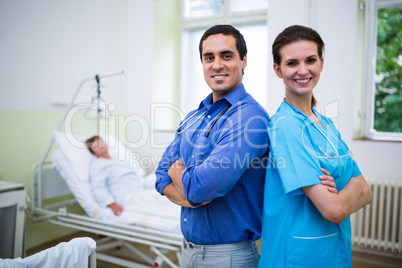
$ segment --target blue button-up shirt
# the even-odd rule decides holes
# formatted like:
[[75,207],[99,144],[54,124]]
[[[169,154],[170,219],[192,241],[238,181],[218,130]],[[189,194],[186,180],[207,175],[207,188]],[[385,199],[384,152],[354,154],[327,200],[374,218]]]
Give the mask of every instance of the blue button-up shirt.
[[[185,194],[191,205],[200,207],[194,208],[182,208],[181,215],[181,226],[184,237],[191,242],[203,245],[222,244],[246,241],[254,241],[260,238],[265,170],[267,163],[268,137],[267,129],[269,120],[267,112],[245,91],[244,86],[240,86],[221,99],[212,104],[212,93],[201,102],[198,109],[189,113],[180,125],[174,140],[168,147],[164,153],[156,171],[156,189],[162,194],[164,188],[173,181],[167,175],[168,168],[180,157],[186,168],[183,174],[182,181]],[[206,205],[199,206],[209,200],[214,200]]]

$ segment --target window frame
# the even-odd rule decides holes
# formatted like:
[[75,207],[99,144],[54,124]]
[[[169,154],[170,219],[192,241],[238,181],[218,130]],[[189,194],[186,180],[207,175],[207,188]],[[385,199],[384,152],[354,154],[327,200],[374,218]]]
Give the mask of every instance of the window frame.
[[188,30],[206,27],[224,23],[227,24],[247,24],[263,22],[267,22],[267,9],[263,10],[254,11],[250,11],[235,13],[230,12],[230,0],[223,1],[222,14],[218,15],[209,16],[205,18],[198,17],[196,18],[184,18],[184,6],[186,0],[181,0],[181,30]]
[[364,50],[364,57],[363,66],[364,80],[363,84],[364,90],[364,110],[361,133],[364,138],[372,140],[395,141],[402,141],[402,132],[379,132],[374,129],[375,101],[375,77],[376,71],[377,49],[377,35],[378,13],[378,9],[394,7],[402,5],[402,0],[366,0],[364,4],[362,1],[360,5],[364,6],[365,12],[365,27]]

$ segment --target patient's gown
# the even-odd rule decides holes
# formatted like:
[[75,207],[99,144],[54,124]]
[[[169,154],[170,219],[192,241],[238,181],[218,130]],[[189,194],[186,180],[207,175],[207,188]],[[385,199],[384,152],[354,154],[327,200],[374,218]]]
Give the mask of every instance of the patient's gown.
[[142,178],[129,168],[129,163],[112,159],[100,158],[96,158],[91,162],[90,171],[90,182],[94,196],[97,202],[102,208],[114,202],[122,205],[126,196],[130,193],[138,191],[142,186]]
[[[129,164],[125,161],[98,158],[93,160],[90,169],[90,180],[93,193],[99,206],[95,211],[92,217],[119,223],[128,224],[136,224],[145,227],[175,233],[180,233],[180,209],[181,207],[169,201],[166,197],[162,196],[155,190],[154,186],[156,178],[154,173],[144,177],[129,168]],[[114,215],[112,211],[107,205],[114,202],[123,206],[123,212],[118,216]]]

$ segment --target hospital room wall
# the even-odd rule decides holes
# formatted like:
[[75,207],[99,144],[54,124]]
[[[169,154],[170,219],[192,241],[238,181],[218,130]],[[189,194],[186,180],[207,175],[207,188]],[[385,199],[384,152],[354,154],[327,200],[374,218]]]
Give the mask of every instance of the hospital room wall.
[[[402,142],[389,142],[354,139],[354,129],[359,128],[362,111],[360,106],[363,99],[361,70],[363,66],[362,61],[362,45],[358,38],[365,29],[361,19],[365,12],[359,8],[359,1],[341,0],[337,1],[327,0],[288,0],[285,6],[281,0],[269,0],[268,20],[269,36],[269,45],[273,42],[278,33],[288,26],[294,24],[310,25],[320,33],[326,45],[324,67],[320,81],[315,89],[314,93],[318,102],[318,109],[332,119],[338,126],[342,136],[352,151],[357,162],[365,177],[383,180],[389,179],[402,180],[402,173],[400,167]],[[269,98],[267,110],[272,116],[284,97],[284,84],[275,74],[272,68],[268,68],[268,94]],[[272,64],[272,56],[270,56],[268,64]]]
[[[61,119],[65,108],[83,79],[94,77],[95,74],[101,74],[124,70],[124,75],[102,80],[102,94],[105,99],[116,106],[115,115],[137,114],[145,118],[149,117],[149,105],[145,105],[151,102],[153,53],[153,1],[108,0],[64,1],[40,0],[35,1],[24,0],[0,1],[0,79],[0,123],[1,127],[0,142],[0,180],[23,183],[30,195],[30,172],[32,165],[41,159],[51,139],[52,133]],[[59,227],[44,222],[32,223],[27,217],[26,224],[26,249],[63,236],[76,230]],[[95,79],[85,85],[76,103],[89,102],[95,88]],[[81,132],[81,126],[88,127],[86,131],[95,130],[95,121],[83,124],[75,122],[77,133]],[[142,94],[141,99],[137,97]]]
[[[400,153],[402,149],[402,142],[389,142],[358,139],[356,134],[359,130],[361,123],[363,111],[361,106],[364,92],[363,84],[362,70],[363,66],[362,59],[363,48],[360,39],[364,30],[364,10],[359,9],[360,1],[356,0],[341,0],[337,1],[329,0],[290,0],[284,5],[282,0],[269,0],[268,17],[268,41],[271,45],[278,33],[288,26],[294,24],[308,25],[316,28],[321,35],[326,45],[324,68],[319,84],[315,89],[315,94],[318,101],[318,109],[332,119],[339,128],[342,136],[352,151],[363,173],[367,178],[385,180],[389,179],[396,180],[402,180],[402,172],[397,168],[400,164]],[[266,108],[271,116],[279,106],[284,96],[284,86],[282,80],[277,77],[272,68],[268,68],[268,104]],[[174,132],[159,131],[154,133],[157,137],[158,149],[148,144],[142,148],[146,155],[159,156],[167,142],[172,139]],[[159,87],[157,100],[169,102],[174,99],[172,95],[175,91],[165,87]],[[174,68],[165,68],[161,81],[169,81],[168,85],[175,84],[168,79],[164,80],[164,77],[175,77]],[[155,67],[161,64],[159,56],[155,60]],[[269,53],[268,65],[272,65],[272,57]],[[171,49],[164,53],[175,55],[174,51]],[[154,87],[163,83],[154,81]],[[169,18],[165,17],[164,23],[168,23]],[[158,0],[159,4],[164,0]],[[159,79],[156,75],[154,80]]]
[[[117,111],[126,114],[137,114],[146,119],[150,118],[150,104],[153,100],[153,84],[167,84],[177,87],[177,80],[162,80],[175,75],[175,67],[170,66],[159,69],[163,76],[153,76],[151,71],[158,60],[154,60],[153,4],[156,8],[167,0],[145,1],[110,1],[90,0],[86,1],[16,0],[12,1],[0,1],[0,95],[1,150],[0,155],[0,180],[19,182],[25,184],[29,193],[29,174],[31,166],[42,157],[54,129],[63,114],[63,107],[52,106],[51,102],[68,102],[81,80],[99,73],[125,69],[126,75],[105,80],[105,98],[116,103]],[[335,2],[330,0],[289,0],[285,6],[281,0],[269,0],[268,23],[270,45],[278,33],[286,26],[296,23],[311,25],[321,33],[326,44],[325,65],[321,80],[316,89],[319,108],[323,109],[327,107],[336,115],[330,117],[338,124],[343,137],[352,150],[364,174],[368,177],[402,179],[399,166],[402,143],[378,142],[353,139],[354,119],[355,108],[361,97],[357,92],[359,83],[356,58],[361,48],[356,43],[356,35],[361,26],[357,23],[358,1],[340,0]],[[32,223],[27,219],[27,248],[31,247],[67,234],[70,230],[45,224]],[[272,116],[283,98],[284,86],[269,67],[268,78],[268,111]],[[155,134],[156,146],[149,142],[140,148],[144,156],[158,157],[174,134],[173,132],[160,131]],[[136,124],[132,124],[127,130],[130,139],[137,140]],[[169,48],[169,53],[177,53],[178,44]],[[85,94],[79,101],[87,101],[91,94]],[[160,96],[158,102],[165,100]],[[155,50],[164,46],[160,45]]]

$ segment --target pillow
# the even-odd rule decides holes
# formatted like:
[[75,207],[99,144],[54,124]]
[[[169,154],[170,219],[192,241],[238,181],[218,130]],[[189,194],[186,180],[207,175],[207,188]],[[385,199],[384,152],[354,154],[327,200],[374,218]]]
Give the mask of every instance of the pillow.
[[[74,195],[76,199],[88,215],[93,216],[95,212],[98,207],[98,205],[93,196],[89,180],[82,180],[78,178],[77,174],[71,166],[69,162],[64,155],[61,150],[55,150],[52,155],[51,158],[53,165],[59,172],[61,176],[66,182],[69,188]],[[90,177],[87,174],[86,178]]]
[[78,136],[58,131],[54,131],[55,139],[61,151],[71,167],[79,179],[89,181],[89,167],[91,162],[94,157],[89,151],[85,144],[85,140],[90,136]]

